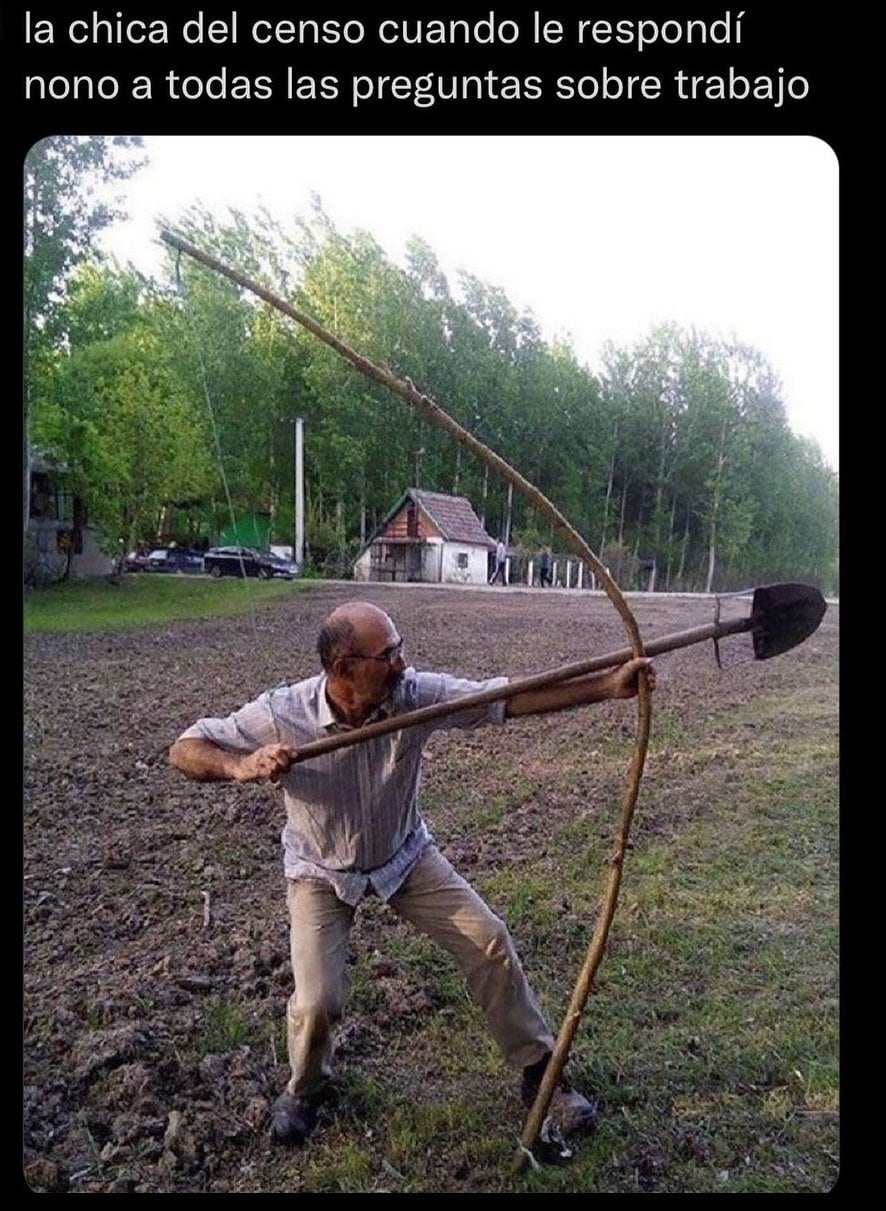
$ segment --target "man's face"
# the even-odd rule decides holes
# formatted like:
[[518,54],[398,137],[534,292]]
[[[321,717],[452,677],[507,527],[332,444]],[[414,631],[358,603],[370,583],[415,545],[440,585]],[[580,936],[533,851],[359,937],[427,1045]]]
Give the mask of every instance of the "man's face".
[[402,677],[406,665],[402,655],[402,640],[392,622],[385,614],[360,619],[355,625],[355,637],[351,652],[344,660],[343,676],[349,681],[353,693],[368,707],[374,708],[381,704]]

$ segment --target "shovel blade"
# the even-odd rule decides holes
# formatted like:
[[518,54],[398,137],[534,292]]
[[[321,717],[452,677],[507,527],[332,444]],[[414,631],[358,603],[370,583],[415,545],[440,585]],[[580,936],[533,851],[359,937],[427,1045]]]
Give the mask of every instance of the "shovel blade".
[[800,583],[781,583],[759,587],[754,591],[751,614],[751,631],[755,658],[759,660],[767,659],[791,649],[809,637],[818,627],[827,609],[826,603],[821,593],[814,587]]

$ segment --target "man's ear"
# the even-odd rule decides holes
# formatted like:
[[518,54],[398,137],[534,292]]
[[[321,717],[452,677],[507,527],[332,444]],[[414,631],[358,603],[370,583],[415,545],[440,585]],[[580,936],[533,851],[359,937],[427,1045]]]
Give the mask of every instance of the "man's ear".
[[350,660],[348,656],[341,655],[334,658],[329,672],[337,679],[348,678],[350,674]]

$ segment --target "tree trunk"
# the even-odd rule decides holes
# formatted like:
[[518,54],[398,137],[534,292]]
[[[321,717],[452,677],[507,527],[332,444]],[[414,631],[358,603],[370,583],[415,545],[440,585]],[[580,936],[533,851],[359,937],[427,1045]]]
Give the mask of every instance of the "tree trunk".
[[708,567],[705,591],[709,594],[712,590],[716,560],[716,518],[712,518],[710,526],[708,549]]
[[635,558],[639,558],[639,554],[642,526],[642,509],[638,516],[636,526],[634,546],[634,554]]
[[688,548],[690,524],[688,509],[681,546],[680,562],[677,577],[678,584],[681,589],[685,587],[685,571],[686,557]]
[[675,498],[672,498],[672,503],[669,515],[668,530],[666,542],[666,549],[667,555],[665,573],[665,583],[664,587],[665,591],[669,591],[670,585],[675,517]]
[[717,523],[721,498],[723,470],[725,463],[726,421],[724,419],[721,431],[721,445],[718,453],[716,475],[714,487],[714,495],[711,508],[708,548],[708,568],[705,592],[712,592],[716,560]]
[[616,420],[613,442],[613,447],[606,492],[600,549],[601,553],[605,549],[607,537],[609,514],[614,482],[614,472],[618,439],[618,423]]
[[626,507],[627,488],[628,486],[626,481],[623,488],[618,529],[618,542],[619,546],[623,546],[624,526]]
[[654,536],[654,555],[657,555],[660,547],[661,516],[665,474],[666,452],[666,437],[663,426],[662,431],[655,497],[653,518]]

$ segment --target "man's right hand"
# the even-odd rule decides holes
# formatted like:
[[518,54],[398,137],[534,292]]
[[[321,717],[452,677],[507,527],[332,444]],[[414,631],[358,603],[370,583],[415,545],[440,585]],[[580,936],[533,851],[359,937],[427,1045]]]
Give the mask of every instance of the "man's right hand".
[[233,775],[235,780],[239,782],[270,781],[275,782],[288,771],[296,756],[296,749],[283,744],[271,744],[262,747],[249,754],[243,755],[238,762]]

